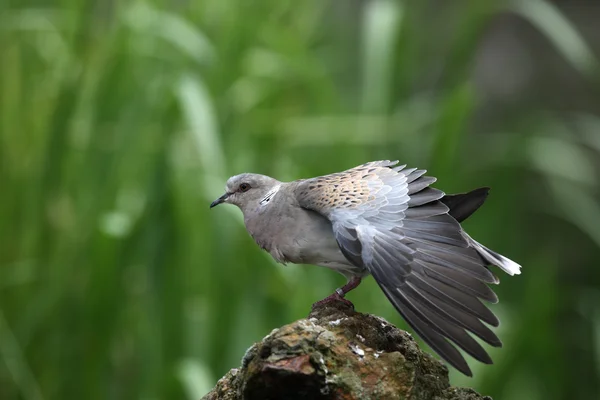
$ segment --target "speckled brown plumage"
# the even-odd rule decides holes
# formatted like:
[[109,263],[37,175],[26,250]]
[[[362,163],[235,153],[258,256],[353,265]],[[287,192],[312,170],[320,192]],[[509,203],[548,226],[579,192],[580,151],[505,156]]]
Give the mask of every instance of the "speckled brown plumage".
[[320,210],[339,208],[356,208],[369,202],[375,201],[378,193],[385,186],[384,179],[398,173],[389,167],[393,166],[396,162],[386,161],[376,161],[364,164],[345,171],[301,181],[296,190],[296,195],[306,204],[310,204],[311,209]]

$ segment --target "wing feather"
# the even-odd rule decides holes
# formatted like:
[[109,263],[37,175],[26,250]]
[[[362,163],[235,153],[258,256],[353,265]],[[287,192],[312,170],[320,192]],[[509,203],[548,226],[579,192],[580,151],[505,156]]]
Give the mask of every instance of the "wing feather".
[[[497,297],[487,284],[499,282],[487,267],[492,259],[507,263],[500,256],[475,242],[464,232],[456,218],[451,215],[449,207],[455,207],[455,217],[465,218],[476,209],[487,192],[476,192],[477,196],[444,196],[443,192],[429,187],[437,179],[425,176],[425,170],[395,166],[397,162],[379,161],[370,163],[339,173],[302,181],[298,185],[296,193],[300,206],[319,212],[332,222],[333,232],[344,255],[355,265],[366,268],[373,276],[387,297],[408,323],[429,346],[451,365],[467,375],[472,375],[468,365],[453,343],[481,362],[492,363],[484,348],[468,333],[472,333],[492,346],[501,346],[500,340],[486,324],[498,326],[499,320],[480,300],[496,303]],[[511,271],[517,267],[508,266]]]
[[409,285],[400,289],[395,290],[408,302],[410,306],[426,320],[429,321],[430,326],[439,333],[448,338],[458,345],[458,346],[477,360],[487,364],[491,364],[492,360],[482,346],[469,335],[465,330],[453,323],[447,318],[442,317],[433,304],[430,299],[413,290]]
[[442,283],[433,279],[427,279],[420,275],[417,280],[410,281],[415,285],[432,296],[481,320],[492,326],[497,327],[499,324],[497,317],[475,297],[466,294],[454,288],[448,288]]
[[429,203],[438,200],[444,196],[444,193],[436,189],[429,188],[425,188],[419,192],[410,194],[410,197],[408,203],[408,207],[413,207]]

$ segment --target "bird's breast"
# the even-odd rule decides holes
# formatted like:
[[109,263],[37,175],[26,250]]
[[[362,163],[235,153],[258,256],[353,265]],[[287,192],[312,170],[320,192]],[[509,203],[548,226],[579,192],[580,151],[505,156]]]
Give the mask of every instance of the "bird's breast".
[[338,270],[343,266],[353,267],[342,253],[333,234],[332,226],[329,220],[318,213],[298,207],[293,207],[291,212],[283,213],[274,213],[270,216],[266,215],[255,221],[246,221],[247,229],[259,246],[269,252],[278,262],[287,263],[320,265]]

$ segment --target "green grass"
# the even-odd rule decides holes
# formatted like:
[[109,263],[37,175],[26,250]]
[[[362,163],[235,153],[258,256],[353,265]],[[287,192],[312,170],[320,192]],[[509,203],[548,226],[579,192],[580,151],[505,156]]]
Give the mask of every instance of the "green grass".
[[[492,307],[501,316],[503,349],[491,349],[495,366],[473,364],[474,380],[452,373],[453,384],[470,386],[497,399],[595,398],[599,394],[600,273],[596,265],[600,242],[599,117],[583,112],[557,113],[535,100],[493,107],[492,118],[476,121],[487,103],[471,74],[483,37],[501,12],[512,11],[529,22],[595,94],[598,62],[576,26],[556,8],[541,0],[510,3],[459,1],[437,12],[430,2],[354,2],[270,0],[208,0],[192,2],[57,1],[0,3],[0,380],[0,399],[200,398],[228,369],[238,366],[245,349],[274,328],[307,315],[310,305],[343,283],[342,277],[319,267],[277,266],[246,234],[239,211],[230,206],[209,211],[208,204],[221,193],[227,176],[249,170],[288,180],[333,172],[375,159],[394,159],[427,169],[439,179],[437,188],[454,193],[485,185],[493,188],[488,202],[466,226],[472,236],[524,265],[522,277],[501,277],[500,304]],[[378,314],[407,328],[371,279],[349,296],[361,311]]]

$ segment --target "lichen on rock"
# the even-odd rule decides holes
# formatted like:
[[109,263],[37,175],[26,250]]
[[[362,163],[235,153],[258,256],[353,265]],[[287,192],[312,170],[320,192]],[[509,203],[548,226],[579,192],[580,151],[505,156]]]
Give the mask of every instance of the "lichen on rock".
[[241,368],[232,370],[222,378],[204,400],[268,400],[273,399],[298,400],[302,399],[329,400],[405,399],[424,400],[478,400],[491,398],[481,396],[471,389],[454,388],[449,385],[447,368],[433,357],[419,349],[414,339],[407,333],[395,327],[380,317],[355,312],[349,305],[341,302],[333,302],[314,308],[309,317],[274,330],[260,342],[253,345],[244,355]]

